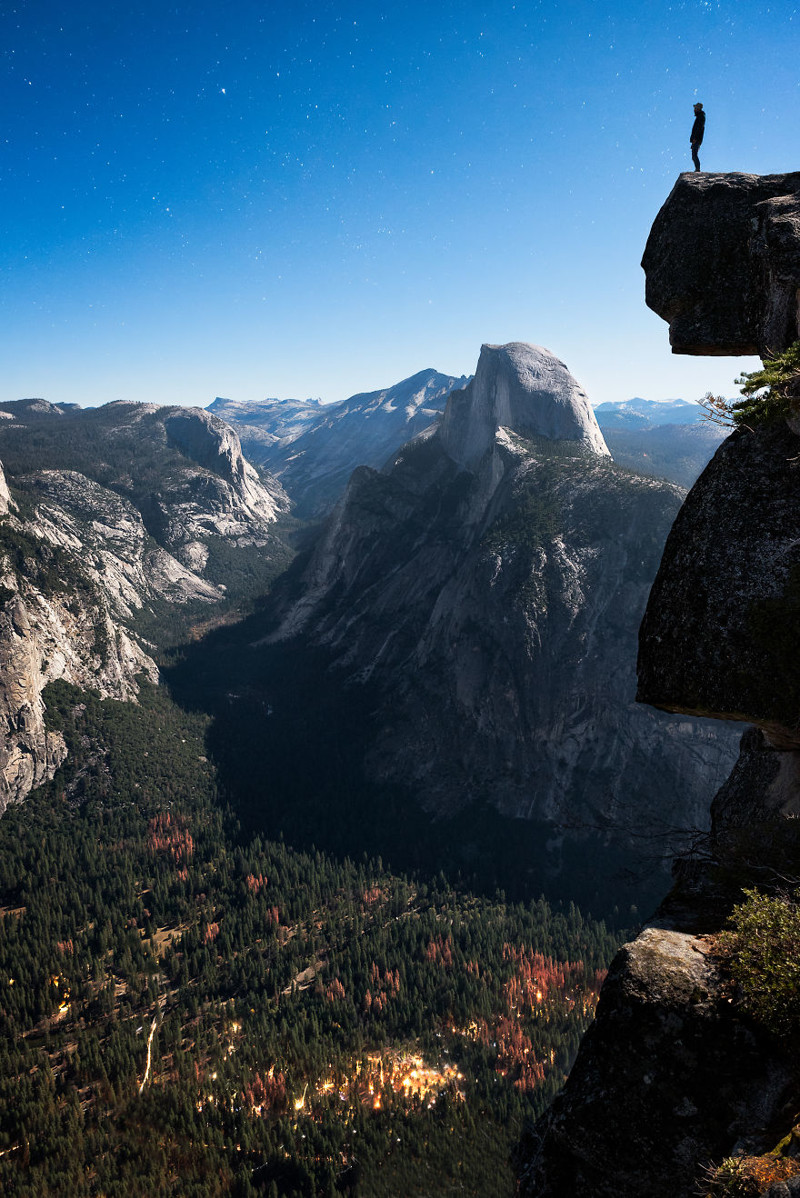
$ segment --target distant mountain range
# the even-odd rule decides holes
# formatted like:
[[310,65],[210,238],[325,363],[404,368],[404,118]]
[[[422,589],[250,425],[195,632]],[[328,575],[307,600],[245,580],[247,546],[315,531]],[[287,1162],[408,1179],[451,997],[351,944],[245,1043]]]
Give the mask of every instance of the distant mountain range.
[[703,410],[698,404],[681,399],[669,399],[662,401],[653,401],[638,397],[622,401],[605,402],[595,406],[595,415],[601,428],[605,430],[617,428],[643,430],[669,425],[692,425],[704,420]]
[[245,404],[217,397],[207,410],[231,423],[238,431],[245,455],[279,479],[301,517],[318,517],[329,511],[341,494],[353,469],[363,464],[379,468],[401,445],[440,417],[451,391],[465,386],[468,377],[453,377],[428,368],[390,387],[353,396],[337,404],[321,405],[317,401],[276,400]]
[[[250,460],[263,464],[273,446],[291,443],[312,425],[323,419],[327,407],[319,400],[311,399],[304,400],[271,398],[260,401],[240,401],[218,397],[206,409],[239,429],[241,442]],[[339,408],[338,404],[329,406]]]
[[[341,403],[326,405],[317,400],[269,399],[255,403],[218,397],[206,409],[235,426],[247,457],[279,479],[293,503],[296,514],[304,519],[324,517],[341,495],[352,471],[361,464],[380,468],[403,443],[441,418],[450,392],[465,387],[470,378],[447,376],[429,368],[388,388],[352,396]],[[700,405],[681,399],[654,401],[636,397],[626,400],[599,404],[594,414],[618,465],[687,486],[691,486],[725,437],[725,431],[705,420]]]
[[595,414],[615,461],[620,465],[638,472],[668,479],[690,488],[728,434],[726,430],[708,421],[699,405],[682,399],[674,399],[658,402],[636,397],[629,400],[599,404],[595,409]]

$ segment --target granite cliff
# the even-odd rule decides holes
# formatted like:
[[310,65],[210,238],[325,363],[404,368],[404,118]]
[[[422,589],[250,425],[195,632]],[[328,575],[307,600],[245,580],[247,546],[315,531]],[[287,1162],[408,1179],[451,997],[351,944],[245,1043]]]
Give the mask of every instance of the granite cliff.
[[505,816],[547,823],[557,857],[560,833],[624,840],[630,819],[649,791],[650,832],[694,825],[733,760],[731,739],[713,724],[659,713],[634,704],[635,634],[666,533],[684,498],[679,487],[615,468],[584,393],[561,361],[542,348],[517,343],[483,347],[474,380],[451,395],[441,423],[411,440],[379,471],[363,467],[355,472],[285,605],[277,640],[297,639],[325,650],[339,679],[353,688],[368,683],[377,696],[375,731],[365,757],[371,777],[408,788],[434,816],[450,816],[472,803],[487,802]]
[[800,276],[800,216],[795,198],[800,187],[800,173],[761,176],[739,173],[704,173],[682,173],[655,221],[641,262],[646,274],[646,303],[669,324],[672,352],[697,355],[777,354],[799,335],[797,281]]
[[[644,933],[619,953],[601,994],[596,1021],[585,1038],[566,1086],[524,1153],[523,1192],[546,1198],[576,1193],[684,1198],[708,1191],[709,1164],[731,1157],[762,1161],[761,1181],[714,1193],[765,1193],[782,1198],[800,1189],[800,1164],[792,1157],[791,1134],[797,1103],[796,1071],[786,1045],[743,1012],[715,944],[744,886],[788,884],[786,861],[800,807],[797,761],[800,714],[797,631],[800,519],[796,498],[800,427],[792,415],[737,431],[723,444],[688,496],[671,530],[640,630],[639,699],[664,710],[749,722],[735,769],[714,800],[711,838],[702,860],[680,864],[674,890]],[[795,340],[800,266],[794,247],[800,223],[800,174],[781,176],[682,176],[656,220],[644,255],[648,302],[669,321],[676,352],[780,352]],[[779,1176],[774,1165],[789,1144]]]
[[0,410],[0,453],[5,465],[0,488],[0,811],[52,775],[66,752],[61,736],[45,730],[42,690],[48,683],[59,678],[119,700],[136,699],[138,674],[157,679],[153,641],[167,636],[170,625],[206,615],[247,587],[257,559],[256,585],[284,565],[290,554],[275,534],[276,518],[287,502],[276,483],[268,489],[243,457],[235,432],[217,418],[196,409],[159,408],[154,405],[112,404],[98,410],[61,409],[42,400],[4,404]]
[[72,471],[133,504],[152,539],[189,570],[223,592],[238,575],[251,571],[254,548],[265,563],[286,555],[275,535],[277,519],[288,509],[288,499],[279,484],[268,475],[261,476],[243,456],[237,433],[221,419],[200,409],[117,402],[93,409],[62,409],[43,400],[24,400],[0,405],[0,456],[7,474],[18,487],[33,486],[40,470]]
[[[217,598],[215,592],[154,546],[147,552],[145,531],[137,514],[118,500],[97,503],[87,479],[67,472],[43,471],[39,477],[40,502],[23,517],[13,499],[6,500],[0,523],[0,705],[2,733],[0,740],[0,811],[51,776],[67,753],[61,734],[45,731],[43,689],[49,682],[61,678],[118,700],[134,698],[137,691],[136,675],[143,673],[155,680],[158,674],[155,662],[130,629],[133,610],[152,596]],[[88,508],[87,520],[80,520],[75,509]],[[68,508],[61,500],[66,494],[76,501]]]

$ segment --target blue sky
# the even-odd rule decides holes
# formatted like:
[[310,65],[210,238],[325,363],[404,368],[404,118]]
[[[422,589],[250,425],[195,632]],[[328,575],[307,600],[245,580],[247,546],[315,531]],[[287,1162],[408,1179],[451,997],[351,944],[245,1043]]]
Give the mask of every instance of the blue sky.
[[644,307],[641,255],[651,222],[680,171],[690,167],[688,137],[696,98],[708,112],[703,168],[767,173],[798,169],[800,12],[794,4],[722,0],[541,3],[357,3],[149,0],[111,5],[107,0],[4,0],[0,13],[2,131],[0,135],[0,400],[30,395],[91,405],[119,398],[205,405],[218,394],[241,399],[318,396],[328,401],[387,385],[427,366],[458,375],[473,371],[481,342],[534,341],[561,355],[595,403],[637,394],[653,399],[735,391],[731,381],[752,359],[692,359],[670,355],[666,325]]

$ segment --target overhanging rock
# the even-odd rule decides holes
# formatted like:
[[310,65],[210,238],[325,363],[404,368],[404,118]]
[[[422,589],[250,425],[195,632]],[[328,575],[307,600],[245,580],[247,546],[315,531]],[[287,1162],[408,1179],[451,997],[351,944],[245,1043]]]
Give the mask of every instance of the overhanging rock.
[[759,354],[764,358],[782,351],[800,337],[800,172],[762,176],[739,173],[701,173],[682,173],[654,222],[641,262],[646,274],[646,303],[670,325],[670,342],[674,353],[718,356]]

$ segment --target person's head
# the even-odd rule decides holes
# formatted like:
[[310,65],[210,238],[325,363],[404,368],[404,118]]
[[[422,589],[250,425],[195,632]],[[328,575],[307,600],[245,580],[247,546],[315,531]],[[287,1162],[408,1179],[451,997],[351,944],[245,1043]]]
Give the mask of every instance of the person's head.
[[700,113],[703,109],[703,104],[697,101],[694,105],[694,109],[695,113]]

